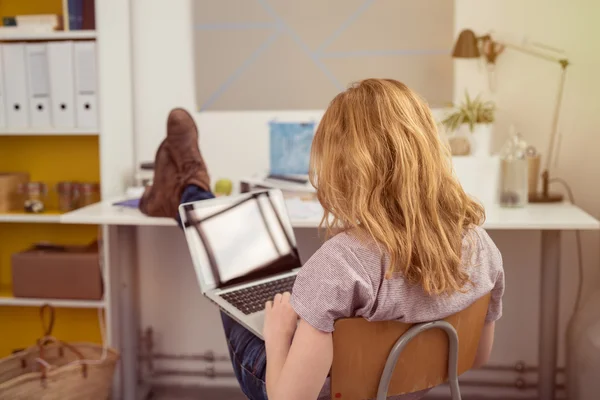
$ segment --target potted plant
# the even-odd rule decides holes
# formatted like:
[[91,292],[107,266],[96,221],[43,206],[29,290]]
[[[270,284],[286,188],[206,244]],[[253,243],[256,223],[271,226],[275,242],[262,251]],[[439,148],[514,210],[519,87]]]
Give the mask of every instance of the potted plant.
[[479,95],[473,99],[465,91],[465,99],[463,103],[445,118],[442,122],[446,129],[450,133],[464,133],[467,128],[470,132],[471,154],[475,156],[489,156],[491,152],[492,124],[494,122],[495,110],[495,104],[490,101],[482,101]]

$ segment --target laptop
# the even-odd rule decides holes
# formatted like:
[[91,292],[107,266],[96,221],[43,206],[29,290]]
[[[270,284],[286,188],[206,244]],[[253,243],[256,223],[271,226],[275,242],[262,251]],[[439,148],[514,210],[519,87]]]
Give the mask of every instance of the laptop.
[[265,190],[183,204],[179,208],[186,239],[202,293],[223,311],[259,337],[263,339],[264,307],[266,301],[271,300],[277,293],[290,292],[301,263],[290,219],[287,212],[283,194],[280,190]]

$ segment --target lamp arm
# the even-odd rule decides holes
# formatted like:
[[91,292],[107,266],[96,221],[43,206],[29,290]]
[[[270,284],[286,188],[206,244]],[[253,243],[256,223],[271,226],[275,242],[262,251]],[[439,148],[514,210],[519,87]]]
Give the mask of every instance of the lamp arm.
[[555,144],[558,133],[558,125],[561,106],[566,76],[566,68],[563,67],[559,83],[558,91],[554,110],[552,122],[552,129],[550,138],[549,142],[548,153],[545,162],[545,168],[548,172],[551,162],[555,148]]
[[496,41],[488,34],[481,36],[477,37],[477,40],[483,42],[488,41],[492,41],[496,43],[500,44],[506,47],[520,52],[535,57],[560,64],[564,70],[569,64],[568,59],[555,57],[547,54],[543,53],[521,46],[508,42]]
[[[560,64],[562,72],[560,77],[558,89],[553,115],[548,150],[545,161],[545,171],[548,173],[554,154],[558,132],[558,125],[566,75],[566,69],[569,64],[568,59],[555,57],[520,46],[511,43],[501,42],[506,47],[534,57]],[[488,34],[488,40],[491,40]]]
[[503,42],[499,42],[508,48],[542,59],[560,64],[564,70],[569,64],[568,59],[560,58],[532,50],[525,47],[519,46],[511,43]]
[[546,54],[521,46],[506,42],[498,42],[494,41],[491,35],[487,34],[482,36],[477,37],[477,40],[482,42],[491,41],[505,46],[506,47],[534,57],[552,62],[557,63],[561,66],[562,71],[559,83],[557,95],[553,114],[548,151],[545,162],[545,173],[547,173],[550,167],[554,152],[558,133],[558,125],[563,94],[566,75],[566,69],[569,64],[568,59],[555,57],[551,55]]

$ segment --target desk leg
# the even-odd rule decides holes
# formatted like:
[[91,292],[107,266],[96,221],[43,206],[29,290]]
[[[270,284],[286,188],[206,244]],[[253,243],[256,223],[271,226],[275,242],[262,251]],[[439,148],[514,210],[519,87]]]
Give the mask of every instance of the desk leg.
[[109,226],[108,231],[108,240],[105,239],[106,252],[104,253],[110,269],[110,281],[108,293],[110,293],[110,312],[107,316],[111,321],[112,330],[110,336],[112,345],[118,349],[121,357],[116,374],[113,392],[113,398],[119,400],[136,400],[138,385],[138,344],[139,318],[137,295],[137,256],[136,227],[124,226]]
[[[102,254],[102,261],[104,272],[104,292],[106,307],[105,312],[106,328],[107,326],[106,338],[108,345],[120,351],[121,347],[120,314],[120,282],[118,261],[119,257],[116,253],[118,250],[118,227],[105,225],[102,228],[103,245]],[[113,381],[111,399],[118,400],[123,399],[122,392],[121,362],[118,362],[116,368]]]
[[540,328],[539,355],[539,380],[538,387],[540,399],[549,400],[555,399],[555,390],[557,359],[557,348],[560,289],[559,281],[560,275],[560,231],[542,231],[541,278]]
[[120,266],[121,288],[121,321],[122,343],[122,366],[123,388],[124,400],[136,400],[138,397],[138,381],[139,321],[139,313],[137,264],[137,227],[129,226],[119,226]]

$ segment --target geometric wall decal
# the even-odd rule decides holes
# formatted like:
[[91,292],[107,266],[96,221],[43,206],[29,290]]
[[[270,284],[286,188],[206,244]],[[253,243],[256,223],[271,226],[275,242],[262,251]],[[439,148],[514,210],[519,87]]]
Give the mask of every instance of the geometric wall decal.
[[334,96],[355,81],[371,77],[396,79],[403,82],[423,96],[432,107],[447,106],[453,99],[453,64],[450,54],[453,41],[454,0],[297,0],[193,0],[196,101],[199,110],[281,110],[324,109]]

